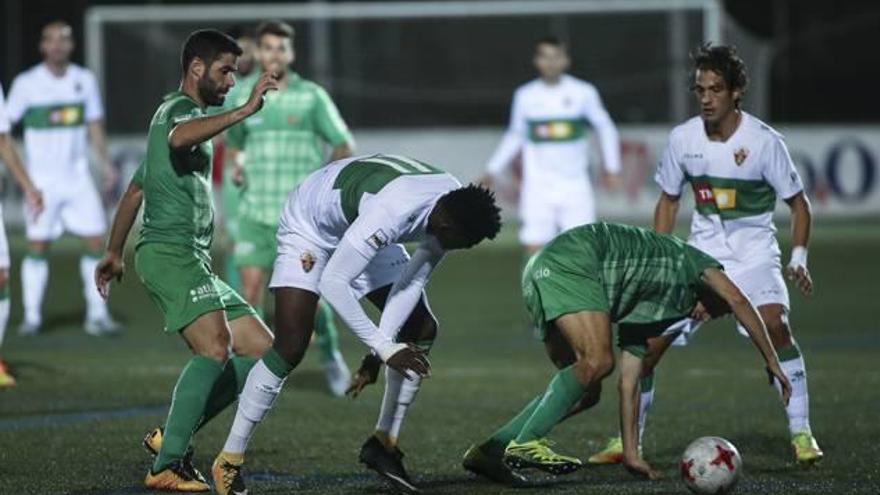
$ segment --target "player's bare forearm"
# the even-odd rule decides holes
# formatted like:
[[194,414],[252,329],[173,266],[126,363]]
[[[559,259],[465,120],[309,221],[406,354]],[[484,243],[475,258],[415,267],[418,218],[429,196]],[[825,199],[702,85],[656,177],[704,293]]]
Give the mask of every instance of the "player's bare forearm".
[[792,245],[797,246],[807,247],[809,242],[811,231],[812,217],[811,204],[803,191],[785,200],[789,206],[791,211]]
[[642,366],[642,360],[626,351],[622,351],[620,356],[619,397],[620,428],[624,451],[624,456],[630,459],[635,459],[639,457],[638,438],[639,383]]
[[142,203],[143,197],[143,192],[140,186],[132,182],[121,199],[114,216],[107,242],[107,252],[119,257],[121,257],[128,236]]
[[654,218],[654,230],[661,233],[671,233],[674,228],[676,219],[680,204],[680,196],[672,196],[665,192],[662,192],[655,207]]
[[0,134],[0,157],[9,169],[15,180],[24,191],[31,191],[36,189],[21,161],[14,147],[14,143],[9,134]]
[[333,161],[339,160],[353,156],[354,151],[353,146],[348,141],[337,146],[333,147],[330,158],[331,163]]
[[175,150],[188,149],[208,140],[256,112],[252,107],[246,104],[239,107],[218,114],[196,118],[180,123],[173,128],[168,137],[169,146]]
[[105,129],[103,121],[100,120],[89,122],[88,129],[89,137],[93,148],[103,162],[101,163],[109,163],[109,154],[107,146]]
[[757,310],[742,292],[727,276],[724,272],[716,268],[710,268],[704,271],[703,278],[713,291],[720,295],[728,305],[736,318],[746,330],[753,342],[760,352],[768,366],[778,365],[778,358],[767,333],[766,327]]

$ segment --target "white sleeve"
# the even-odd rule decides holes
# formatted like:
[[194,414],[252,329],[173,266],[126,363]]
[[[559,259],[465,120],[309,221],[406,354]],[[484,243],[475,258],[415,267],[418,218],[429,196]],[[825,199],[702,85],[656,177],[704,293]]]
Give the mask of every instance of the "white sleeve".
[[8,117],[5,110],[5,104],[3,90],[1,85],[0,87],[0,134],[4,134],[9,132],[11,127]]
[[590,88],[588,96],[585,103],[584,114],[586,118],[597,132],[600,144],[604,167],[608,172],[616,174],[621,172],[620,144],[619,135],[616,127],[602,103],[601,99],[596,89]]
[[487,170],[490,175],[496,176],[506,169],[520,151],[527,136],[528,129],[522,101],[521,90],[515,92],[513,99],[509,125],[501,142],[494,152],[487,165]]
[[672,196],[680,196],[682,192],[682,186],[685,182],[685,174],[676,158],[676,154],[673,147],[673,140],[671,135],[669,141],[657,168],[654,179],[663,191]]
[[379,328],[384,335],[395,340],[399,331],[419,301],[430,275],[442,259],[445,253],[435,238],[431,237],[419,246],[405,267],[399,279],[393,284],[381,316]]
[[765,180],[769,183],[780,197],[784,199],[788,199],[803,191],[804,187],[800,176],[782,139],[777,137],[770,145],[769,143],[770,148],[767,152],[763,175]]
[[352,291],[352,281],[366,269],[372,258],[366,256],[356,249],[346,234],[341,241],[336,250],[329,260],[324,270],[319,283],[319,292],[330,304],[345,323],[357,336],[362,341],[384,361],[403,347],[394,343],[391,337],[383,334],[369,318]]
[[87,71],[84,76],[86,94],[85,107],[85,122],[92,122],[104,119],[104,109],[97,81],[92,73]]
[[10,89],[9,97],[6,101],[6,113],[9,120],[14,123],[21,120],[27,108],[27,101],[25,85],[26,85],[21,76],[15,78]]

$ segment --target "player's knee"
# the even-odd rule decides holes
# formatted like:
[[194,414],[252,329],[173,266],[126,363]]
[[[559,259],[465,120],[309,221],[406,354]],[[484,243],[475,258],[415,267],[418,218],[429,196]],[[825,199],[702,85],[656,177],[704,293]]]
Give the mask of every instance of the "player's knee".
[[211,359],[220,363],[225,363],[228,357],[229,351],[228,351],[230,342],[228,337],[224,338],[220,337],[214,341],[202,347],[198,352],[199,355]]
[[790,327],[782,318],[769,319],[766,323],[767,330],[772,344],[777,349],[790,345],[792,341]]
[[602,380],[613,372],[614,368],[614,361],[612,356],[597,356],[592,358],[580,358],[575,364],[579,377],[583,382],[592,382]]
[[415,311],[408,319],[401,330],[400,342],[412,342],[416,343],[433,342],[437,335],[439,324],[437,320],[429,310]]

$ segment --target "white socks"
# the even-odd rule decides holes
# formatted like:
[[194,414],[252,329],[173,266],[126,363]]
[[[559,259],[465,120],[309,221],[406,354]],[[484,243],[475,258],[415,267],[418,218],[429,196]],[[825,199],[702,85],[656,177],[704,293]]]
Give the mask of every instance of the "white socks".
[[[800,354],[796,358],[780,362],[782,370],[791,384],[792,388],[792,394],[788,406],[786,406],[786,411],[789,421],[789,428],[792,435],[804,432],[811,433],[809,418],[809,400],[807,378],[804,359]],[[777,381],[774,380],[774,386],[781,391]]]
[[94,282],[94,272],[99,262],[98,258],[89,255],[85,255],[80,258],[80,269],[83,286],[83,293],[86,303],[86,320],[91,321],[105,319],[109,316],[106,302],[100,295]]
[[377,431],[386,433],[392,440],[398,438],[407,410],[414,399],[420,387],[421,378],[408,379],[403,375],[396,371],[386,367],[386,382],[385,391],[376,427]]
[[254,365],[249,373],[244,387],[240,395],[235,418],[223,449],[224,452],[243,454],[252,436],[257,425],[261,422],[272,407],[284,384],[286,378],[280,378],[270,371],[262,359]]
[[23,302],[25,313],[25,322],[39,326],[42,322],[41,307],[49,274],[49,269],[47,259],[40,257],[36,257],[28,255],[24,259],[22,263],[22,277]]

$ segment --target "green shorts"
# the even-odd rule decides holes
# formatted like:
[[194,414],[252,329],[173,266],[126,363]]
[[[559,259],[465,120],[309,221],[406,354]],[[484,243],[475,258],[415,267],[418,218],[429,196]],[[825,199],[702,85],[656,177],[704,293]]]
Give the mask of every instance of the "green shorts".
[[571,269],[565,265],[565,260],[558,260],[546,251],[533,257],[527,265],[523,273],[522,286],[526,308],[534,324],[537,337],[544,341],[547,328],[555,319],[565,314],[587,311],[610,312],[610,307],[606,294],[599,277],[599,263],[597,259],[579,259],[579,264],[596,265],[596,270]]
[[254,266],[269,270],[272,268],[277,254],[277,243],[276,239],[277,227],[241,218],[238,223],[238,236],[236,240],[234,255],[235,267]]
[[187,246],[163,243],[149,243],[138,246],[135,261],[136,270],[154,303],[158,306],[164,317],[165,325],[165,332],[179,332],[201,315],[216,310],[225,310],[227,320],[231,321],[244,316],[257,314],[253,308],[237,293],[212,272],[209,256]]

